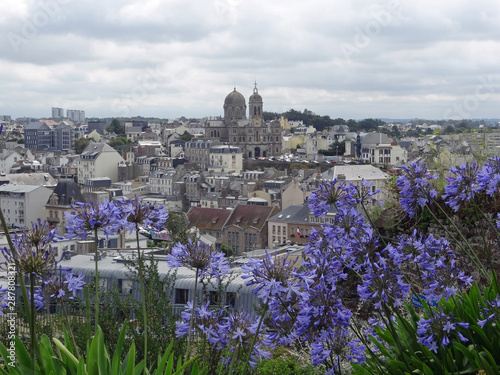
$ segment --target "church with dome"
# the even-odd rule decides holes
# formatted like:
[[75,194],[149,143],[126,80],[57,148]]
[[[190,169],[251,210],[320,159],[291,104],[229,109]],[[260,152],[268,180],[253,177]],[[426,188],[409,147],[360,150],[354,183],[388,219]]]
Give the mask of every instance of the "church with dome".
[[235,89],[226,96],[223,107],[224,112],[224,116],[215,120],[207,120],[205,124],[205,138],[211,140],[219,140],[230,145],[240,147],[243,153],[244,158],[253,158],[277,156],[281,155],[282,142],[281,141],[281,126],[279,120],[274,120],[270,122],[265,122],[263,116],[263,101],[258,92],[256,83],[253,92],[248,101],[248,119],[247,116],[247,105],[244,96]]

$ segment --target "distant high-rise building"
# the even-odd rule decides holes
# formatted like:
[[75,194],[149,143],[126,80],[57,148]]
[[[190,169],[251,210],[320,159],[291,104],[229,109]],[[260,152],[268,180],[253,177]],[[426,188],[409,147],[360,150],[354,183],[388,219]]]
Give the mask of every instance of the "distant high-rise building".
[[64,116],[64,108],[52,107],[52,118],[63,118]]
[[85,121],[85,111],[81,110],[69,110],[68,108],[67,113],[67,117],[75,123],[84,123]]

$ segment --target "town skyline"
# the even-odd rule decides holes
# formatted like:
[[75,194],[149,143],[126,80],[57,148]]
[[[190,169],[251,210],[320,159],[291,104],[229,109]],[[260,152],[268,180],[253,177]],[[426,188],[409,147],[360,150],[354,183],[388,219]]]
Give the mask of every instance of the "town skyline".
[[89,118],[138,116],[168,118],[217,116],[223,114],[220,102],[234,87],[248,99],[256,80],[265,101],[265,111],[282,113],[292,108],[306,108],[316,113],[336,118],[417,118],[440,119],[499,118],[497,104],[500,97],[500,76],[496,70],[500,59],[497,54],[500,5],[485,1],[400,2],[396,0],[343,2],[245,2],[238,0],[195,1],[188,4],[180,1],[110,1],[103,3],[93,0],[81,3],[70,0],[46,0],[42,2],[25,0],[3,2],[0,7],[0,79],[3,89],[0,95],[0,114],[15,117],[48,117],[47,108],[54,107],[85,110]]

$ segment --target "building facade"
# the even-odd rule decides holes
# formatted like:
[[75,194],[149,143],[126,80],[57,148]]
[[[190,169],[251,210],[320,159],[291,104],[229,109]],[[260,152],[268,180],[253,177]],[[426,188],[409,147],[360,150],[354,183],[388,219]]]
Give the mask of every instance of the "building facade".
[[36,222],[38,218],[45,220],[46,216],[44,204],[40,202],[46,202],[51,194],[52,190],[42,186],[11,184],[0,186],[0,205],[4,215],[7,225],[11,226],[20,227],[30,226],[32,222]]
[[270,122],[265,122],[263,115],[263,100],[255,84],[254,90],[248,101],[248,108],[249,116],[246,115],[247,107],[245,99],[242,94],[235,89],[226,96],[223,107],[224,111],[224,117],[222,118],[207,120],[205,124],[205,138],[213,140],[219,140],[240,148],[244,158],[252,158],[278,156],[281,155],[282,144],[281,135],[281,125],[278,119]]

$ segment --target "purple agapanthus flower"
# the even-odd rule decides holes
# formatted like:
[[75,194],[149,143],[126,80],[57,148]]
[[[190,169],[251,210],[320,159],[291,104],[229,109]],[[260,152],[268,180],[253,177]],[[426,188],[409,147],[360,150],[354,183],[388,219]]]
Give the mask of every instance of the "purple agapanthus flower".
[[494,158],[490,158],[487,163],[484,163],[482,168],[477,177],[478,184],[477,189],[479,191],[485,191],[489,196],[493,196],[495,194],[499,192],[500,186],[500,156],[495,156]]
[[376,261],[370,263],[366,273],[362,276],[363,280],[362,284],[358,286],[358,293],[362,301],[370,301],[374,303],[374,307],[382,310],[384,306],[398,307],[402,306],[404,301],[409,295],[411,289],[409,284],[404,280],[403,276],[400,272],[400,268],[394,264],[393,259],[397,259],[401,257],[397,248],[388,245],[381,253],[376,253],[377,257]]
[[71,206],[75,212],[65,213],[66,225],[66,237],[71,238],[76,238],[84,239],[94,234],[94,230],[102,230],[105,235],[111,235],[115,233],[116,229],[122,225],[122,221],[121,212],[118,206],[114,202],[105,200],[102,204],[89,199],[89,203],[78,202]]
[[488,307],[483,308],[480,312],[480,317],[483,318],[478,320],[478,325],[482,328],[487,324],[485,323],[496,321],[499,316],[500,318],[500,295],[497,295],[495,299],[487,301]]
[[396,184],[400,191],[400,205],[410,217],[414,217],[418,210],[431,202],[432,199],[437,197],[438,194],[435,188],[431,185],[430,181],[439,178],[436,174],[431,174],[427,169],[426,165],[419,162],[412,162],[406,166],[402,166],[404,174],[396,179]]
[[255,286],[253,293],[257,294],[260,299],[266,303],[271,298],[278,295],[286,294],[288,291],[288,281],[296,269],[295,265],[298,259],[290,259],[289,254],[278,256],[279,255],[272,256],[266,249],[266,254],[263,259],[250,259],[249,262],[242,267],[242,278],[247,280],[246,285]]
[[[45,302],[44,294],[42,290],[38,288],[37,288],[34,293],[34,299],[35,307],[37,311],[41,311],[46,309]],[[31,300],[31,294],[28,290],[28,299]]]
[[63,254],[57,258],[57,252],[51,245],[61,238],[57,233],[55,229],[50,228],[47,222],[38,219],[36,223],[32,223],[32,229],[24,228],[14,234],[12,238],[14,249],[6,248],[2,248],[2,252],[6,260],[1,266],[14,263],[18,265],[23,273],[27,275],[32,274],[42,278],[54,271]]
[[253,369],[263,358],[269,359],[271,355],[265,348],[260,337],[260,332],[257,332],[259,321],[258,317],[252,319],[246,311],[231,311],[227,316],[222,318],[221,322],[217,326],[217,340],[214,341],[219,349],[225,348],[231,354],[223,360],[227,366],[233,355],[236,355],[236,346],[240,348],[238,354],[239,359],[244,358],[250,349],[253,337],[258,334],[257,339],[248,360]]
[[169,266],[174,268],[181,267],[186,267],[197,271],[197,277],[203,278],[206,274],[219,280],[229,271],[230,267],[224,254],[208,245],[199,241],[195,244],[189,239],[187,244],[178,243],[172,248],[172,252],[167,257],[167,262]]
[[7,289],[1,288],[0,289],[0,316],[2,316],[4,315],[3,310],[4,309],[8,307],[8,300],[9,294],[7,291]]
[[315,217],[325,216],[333,208],[337,208],[349,205],[353,206],[357,204],[356,193],[353,189],[352,185],[345,182],[339,182],[336,177],[332,182],[323,182],[319,184],[319,189],[312,192],[309,198],[308,197],[309,206]]
[[84,275],[82,274],[78,275],[80,276],[75,276],[73,273],[69,273],[65,275],[65,279],[67,279],[62,283],[67,284],[67,290],[72,293],[72,297],[70,297],[71,299],[75,297],[76,297],[76,293],[81,290],[83,290],[83,288],[86,284],[84,280]]
[[462,164],[458,167],[454,167],[449,170],[452,176],[445,178],[448,183],[445,187],[445,195],[443,195],[446,204],[452,208],[456,213],[463,202],[467,202],[474,198],[477,193],[479,188],[478,177],[479,169],[475,162]]
[[432,351],[436,353],[440,347],[445,347],[455,340],[456,336],[463,342],[467,342],[468,340],[463,334],[470,324],[457,321],[453,315],[449,316],[441,311],[434,311],[432,315],[427,319],[421,318],[417,325],[418,342],[427,347]]
[[163,206],[155,206],[155,203],[145,202],[140,200],[136,194],[135,198],[130,200],[124,200],[120,202],[119,207],[122,214],[122,225],[131,232],[138,231],[140,226],[149,227],[163,228],[168,218],[168,213]]
[[[322,331],[313,342],[311,345],[311,354],[313,367],[328,361],[328,366],[330,370],[335,370],[339,371],[338,366],[339,362],[349,361],[351,363],[361,364],[365,362],[365,347],[360,340],[356,339],[353,333],[342,327],[331,327]],[[336,372],[330,372],[333,374]]]

